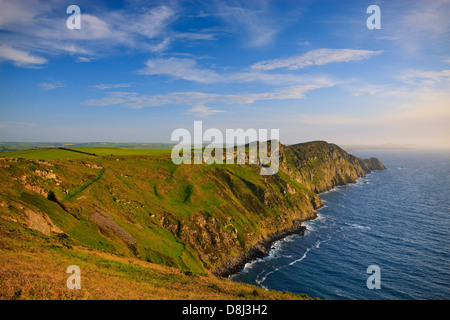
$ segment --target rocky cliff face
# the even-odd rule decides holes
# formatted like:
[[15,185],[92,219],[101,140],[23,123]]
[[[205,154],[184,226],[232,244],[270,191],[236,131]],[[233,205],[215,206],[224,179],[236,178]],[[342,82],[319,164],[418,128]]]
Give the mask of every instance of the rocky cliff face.
[[317,193],[328,191],[338,185],[342,185],[355,182],[357,178],[364,176],[372,171],[386,169],[378,159],[374,158],[364,160],[347,153],[337,145],[327,143],[323,141],[310,142],[282,147],[281,158],[281,169],[287,173],[292,179],[306,186],[311,190]]
[[[349,154],[336,145],[327,143],[323,141],[317,141],[288,146],[280,145],[280,166],[279,179],[284,181],[288,193],[297,194],[290,184],[294,181],[316,194],[330,190],[336,186],[355,182],[360,177],[364,176],[372,171],[385,169],[382,163],[376,158],[364,160]],[[277,230],[269,230],[269,235],[258,241],[247,250],[245,254],[226,262],[226,264],[215,270],[216,274],[226,276],[240,270],[248,261],[261,257],[267,254],[273,242],[293,233],[303,233],[304,229],[300,222],[316,217],[314,210],[324,205],[319,197],[309,195],[304,199],[312,205],[308,207],[301,208],[293,215],[283,221]],[[277,204],[281,210],[283,213],[283,204]],[[254,243],[255,239],[249,239],[247,243]],[[298,194],[297,197],[305,197],[305,194]]]

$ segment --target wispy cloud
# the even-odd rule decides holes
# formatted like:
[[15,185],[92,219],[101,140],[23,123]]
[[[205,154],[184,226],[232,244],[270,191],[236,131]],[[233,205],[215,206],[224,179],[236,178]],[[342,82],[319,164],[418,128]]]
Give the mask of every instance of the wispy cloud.
[[302,55],[285,58],[261,61],[251,66],[251,69],[256,70],[268,70],[283,69],[294,70],[316,65],[323,65],[331,63],[356,61],[365,60],[382,53],[384,51],[357,50],[353,49],[333,49],[323,48],[310,51]]
[[[131,4],[119,10],[102,10],[100,3],[92,12],[87,13],[82,10],[81,19],[81,30],[70,30],[66,28],[65,15],[55,11],[55,7],[60,8],[65,5],[50,6],[44,1],[23,2],[7,0],[0,0],[0,30],[5,31],[1,36],[2,45],[0,55],[0,59],[13,61],[17,66],[25,66],[45,64],[47,59],[36,56],[35,51],[41,55],[48,54],[55,55],[60,54],[83,55],[75,61],[80,62],[89,62],[92,56],[110,54],[114,53],[116,49],[124,49],[145,52],[160,52],[166,50],[172,39],[191,37],[191,39],[196,37],[195,32],[177,35],[167,27],[178,17],[174,8],[164,5],[147,7],[147,3],[138,12]],[[207,38],[212,36],[198,35],[196,39]]]
[[450,81],[450,70],[446,70],[438,71],[430,71],[412,70],[408,70],[401,75],[399,78],[408,84],[425,86],[426,87],[433,86],[444,81]]
[[277,86],[307,84],[316,84],[322,86],[331,86],[336,84],[336,80],[332,80],[329,76],[321,75],[312,75],[285,73],[269,73],[258,70],[249,70],[245,67],[243,71],[234,72],[230,71],[227,72],[223,71],[220,73],[210,68],[200,66],[196,60],[185,58],[175,58],[167,58],[151,59],[146,62],[146,67],[137,71],[138,74],[145,75],[162,75],[181,80],[194,81],[200,83],[212,84],[219,83],[241,83],[258,82]]
[[0,45],[0,61],[4,60],[5,61],[9,61],[13,62],[16,66],[25,67],[37,67],[43,65],[47,63],[47,59],[40,57],[32,55],[29,53],[21,50],[15,49],[9,46],[5,45]]
[[450,21],[448,17],[450,10],[450,1],[446,0],[435,0],[433,1],[408,1],[407,6],[403,6],[399,9],[396,2],[391,2],[383,12],[384,18],[384,24],[383,29],[387,36],[396,39],[395,44],[401,47],[405,54],[415,54],[420,53],[431,48],[442,48],[450,42],[450,34],[448,31],[450,28]]
[[146,62],[146,67],[136,72],[142,75],[165,75],[180,79],[199,82],[202,83],[215,83],[220,81],[220,76],[215,71],[208,69],[203,69],[198,66],[196,61],[191,59],[171,58],[167,59],[151,59]]
[[221,113],[226,111],[222,110],[212,109],[212,108],[201,105],[191,108],[188,112],[188,113],[192,113],[195,114],[200,117],[201,116],[207,116],[212,115],[216,113]]
[[[349,90],[352,95],[356,97],[358,97],[368,95],[372,96],[382,92],[388,88],[388,86],[386,85],[373,84],[369,83],[362,82],[359,80],[354,80],[353,83],[346,84],[342,87],[344,87]],[[356,85],[355,82],[359,82]]]
[[77,57],[76,62],[87,63],[87,62],[91,62],[92,60],[92,58],[81,57]]
[[48,82],[40,83],[39,85],[44,91],[48,91],[53,90],[59,88],[61,88],[65,87],[65,84],[59,81],[57,82],[50,83]]
[[216,40],[216,38],[215,34],[208,32],[203,32],[199,31],[201,32],[181,32],[175,33],[173,34],[173,38],[187,40],[191,41],[194,40]]
[[224,21],[228,27],[230,32],[237,34],[243,37],[244,45],[250,47],[261,47],[266,45],[272,43],[276,35],[282,28],[287,19],[282,21],[277,17],[272,16],[272,12],[268,1],[244,2],[245,6],[241,3],[231,1],[227,2],[217,1],[219,2],[214,2],[214,8],[211,9],[212,14]]
[[122,83],[118,84],[100,84],[92,86],[93,89],[102,90],[111,89],[120,88],[124,88],[132,86],[130,85],[132,84],[125,83]]
[[229,94],[218,94],[198,92],[176,92],[167,94],[151,95],[145,95],[129,92],[110,92],[106,97],[99,99],[91,99],[84,102],[87,105],[103,107],[107,106],[120,105],[128,108],[139,109],[149,107],[160,107],[168,105],[183,105],[191,107],[190,111],[196,113],[211,114],[223,111],[220,110],[212,110],[207,104],[222,105],[247,105],[255,103],[256,101],[277,100],[283,100],[292,99],[296,100],[305,98],[305,94],[310,91],[324,87],[317,85],[298,85],[278,88],[271,92],[255,93]]

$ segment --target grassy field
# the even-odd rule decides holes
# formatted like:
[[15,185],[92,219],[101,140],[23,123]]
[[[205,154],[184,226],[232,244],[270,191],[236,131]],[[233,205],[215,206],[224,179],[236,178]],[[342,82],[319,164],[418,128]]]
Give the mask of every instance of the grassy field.
[[145,149],[123,148],[74,148],[73,150],[84,152],[80,153],[68,150],[56,148],[48,148],[46,149],[37,149],[14,151],[6,151],[0,152],[0,157],[7,157],[28,159],[35,160],[47,160],[70,159],[91,158],[95,156],[84,154],[86,153],[92,153],[101,156],[153,156],[170,155],[171,149]]
[[39,160],[46,160],[69,159],[77,159],[79,158],[90,157],[87,155],[70,151],[59,149],[50,148],[52,149],[38,149],[15,151],[10,151],[0,152],[0,157],[7,157],[28,159]]
[[171,154],[171,149],[143,149],[121,148],[76,148],[76,150],[88,153],[93,153],[100,156],[156,156],[154,157],[161,156],[166,156]]
[[152,149],[171,149],[173,145],[164,143],[122,143],[102,142],[80,143],[66,143],[44,142],[0,142],[0,151],[15,151],[36,149],[55,148],[61,147],[68,148],[123,148]]

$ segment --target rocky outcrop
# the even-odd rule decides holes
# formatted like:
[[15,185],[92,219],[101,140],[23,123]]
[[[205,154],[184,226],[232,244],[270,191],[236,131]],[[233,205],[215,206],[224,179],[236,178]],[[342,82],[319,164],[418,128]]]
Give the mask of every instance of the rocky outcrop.
[[294,180],[304,185],[316,193],[319,193],[331,190],[335,186],[356,182],[356,179],[364,176],[372,171],[386,169],[378,159],[374,158],[364,160],[347,153],[337,145],[321,141],[311,142],[282,147],[280,163],[281,170],[285,172]]
[[213,274],[217,276],[226,277],[238,272],[245,266],[245,264],[256,259],[264,257],[268,255],[273,243],[286,237],[290,235],[297,234],[303,235],[306,228],[302,224],[302,220],[293,220],[291,226],[287,228],[267,236],[265,238],[254,245],[245,253],[233,259],[231,259],[226,263],[213,271]]
[[52,232],[59,233],[64,232],[54,224],[47,214],[40,212],[36,212],[29,209],[25,208],[24,212],[27,217],[28,227],[32,229],[36,230],[48,236],[50,236]]
[[118,236],[122,239],[130,243],[135,244],[136,240],[123,228],[118,224],[114,220],[110,215],[103,211],[97,208],[91,213],[90,218],[98,225],[102,228],[113,233]]

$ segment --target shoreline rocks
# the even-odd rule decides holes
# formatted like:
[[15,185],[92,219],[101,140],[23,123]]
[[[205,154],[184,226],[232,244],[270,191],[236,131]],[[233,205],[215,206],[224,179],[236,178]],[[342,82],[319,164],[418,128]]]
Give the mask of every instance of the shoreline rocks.
[[246,264],[257,259],[263,258],[269,255],[271,247],[275,242],[283,239],[290,235],[297,234],[303,235],[306,229],[307,228],[301,224],[305,221],[311,220],[317,217],[317,214],[315,213],[313,218],[308,219],[304,220],[293,220],[292,226],[277,232],[269,235],[251,247],[249,249],[247,252],[229,261],[229,262],[213,271],[213,275],[220,277],[228,277],[234,274],[238,273],[243,269]]

